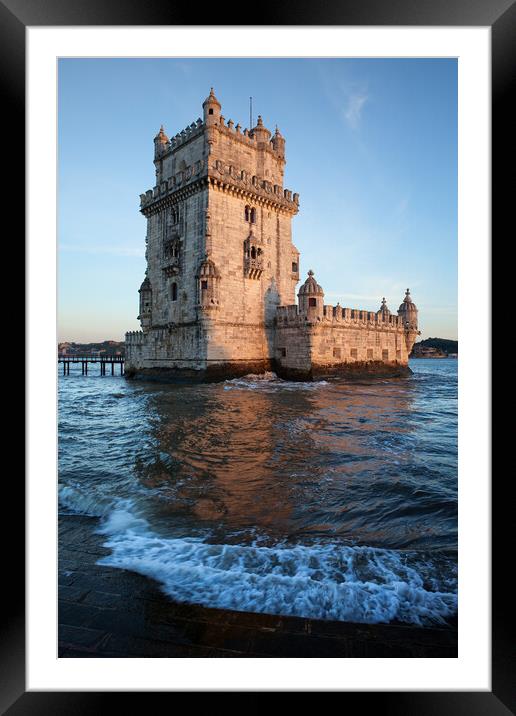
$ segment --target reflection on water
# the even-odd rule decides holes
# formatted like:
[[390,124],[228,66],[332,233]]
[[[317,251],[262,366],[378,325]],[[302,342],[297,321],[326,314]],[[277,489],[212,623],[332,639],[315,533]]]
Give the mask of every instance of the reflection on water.
[[[63,509],[101,515],[112,552],[111,563],[157,577],[173,598],[237,608],[369,621],[397,619],[419,623],[449,615],[455,610],[457,499],[457,361],[416,360],[412,362],[413,377],[355,382],[293,383],[277,380],[273,374],[204,385],[162,385],[127,382],[122,378],[74,375],[60,377],[60,501]],[[415,607],[416,602],[425,604],[421,614]]]

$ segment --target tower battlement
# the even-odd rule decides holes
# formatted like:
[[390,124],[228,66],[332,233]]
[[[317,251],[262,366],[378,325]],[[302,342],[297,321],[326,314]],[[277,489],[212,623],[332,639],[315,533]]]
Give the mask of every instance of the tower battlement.
[[169,139],[162,125],[154,139],[155,186],[140,195],[140,210],[147,220],[146,251],[147,271],[139,290],[141,331],[126,334],[127,353],[126,374],[172,371],[199,377],[207,376],[224,377],[274,369],[281,375],[304,378],[319,374],[347,372],[352,366],[364,364],[396,369],[407,367],[408,355],[418,333],[417,311],[408,290],[396,316],[391,314],[384,299],[377,312],[324,304],[324,292],[311,270],[295,297],[295,287],[299,280],[299,253],[292,241],[291,221],[299,210],[299,195],[284,186],[285,140],[277,127],[272,134],[259,115],[256,126],[249,129],[224,118],[221,104],[212,89],[202,105],[203,115]]
[[[385,316],[378,312],[373,312],[357,309],[342,307],[338,304],[334,306],[324,304],[322,316],[315,316],[315,321],[322,322],[330,322],[360,325],[376,329],[405,331],[405,325],[403,317],[396,315],[392,315]],[[299,323],[307,322],[309,319],[307,313],[300,310],[299,305],[295,304],[290,306],[281,306],[277,308],[277,320],[278,324]]]
[[156,185],[140,195],[140,210],[146,215],[165,207],[166,201],[180,200],[187,190],[191,193],[201,189],[207,180],[215,188],[256,199],[258,203],[271,205],[276,204],[292,214],[297,213],[299,206],[299,194],[283,186],[285,159],[285,140],[277,128],[274,135],[265,127],[260,115],[256,126],[251,129],[243,128],[229,119],[227,123],[221,112],[221,107],[212,90],[203,104],[204,120],[199,118],[169,140],[162,125],[154,140],[154,160],[156,175]]

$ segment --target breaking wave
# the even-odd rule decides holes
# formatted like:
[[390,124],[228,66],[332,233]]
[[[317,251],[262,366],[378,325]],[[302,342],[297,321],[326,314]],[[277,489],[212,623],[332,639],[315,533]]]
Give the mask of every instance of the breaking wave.
[[77,487],[69,485],[59,485],[58,490],[59,509],[61,513],[70,514],[76,514],[94,517],[100,517],[107,516],[113,509],[113,500],[107,495],[104,501],[100,495],[99,497],[98,491],[87,493]]
[[273,372],[268,371],[262,374],[249,374],[240,378],[236,378],[224,381],[224,390],[240,389],[255,390],[263,390],[267,391],[280,389],[281,390],[297,390],[302,389],[307,390],[313,390],[321,386],[329,384],[325,380],[315,381],[289,381],[281,379]]
[[105,546],[111,549],[111,554],[100,559],[97,564],[135,571],[160,582],[165,593],[176,601],[200,604],[211,607],[322,619],[369,623],[398,621],[418,625],[443,623],[457,611],[456,572],[453,563],[433,563],[431,554],[325,543],[309,545],[283,543],[265,547],[257,544],[213,544],[204,539],[191,537],[165,538],[151,530],[146,520],[134,514],[130,501],[123,502],[107,516],[99,530],[107,539]]

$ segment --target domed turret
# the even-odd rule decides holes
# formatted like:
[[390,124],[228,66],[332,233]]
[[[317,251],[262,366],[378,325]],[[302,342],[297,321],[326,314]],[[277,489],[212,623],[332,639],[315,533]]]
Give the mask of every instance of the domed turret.
[[204,121],[206,125],[212,125],[219,124],[220,118],[221,109],[221,105],[214,93],[213,87],[211,87],[209,96],[203,102]]
[[388,320],[388,318],[391,314],[390,310],[388,308],[385,297],[383,297],[380,309],[377,312],[377,316],[381,317],[384,320]]
[[207,255],[199,267],[198,276],[200,278],[219,278],[220,275],[213,260],[212,261]]
[[302,285],[299,290],[298,295],[308,295],[325,296],[322,288],[316,281],[314,277],[314,273],[311,269],[308,272],[308,277]]
[[152,304],[152,287],[148,276],[146,276],[139,289],[140,299],[139,304],[139,313],[138,320],[140,320],[142,330],[146,330],[151,326]]
[[323,316],[324,296],[324,292],[321,286],[315,280],[313,270],[308,270],[308,277],[301,286],[298,293],[298,300],[300,313],[306,314],[308,318],[313,319]]
[[218,308],[219,303],[218,288],[218,283],[220,278],[220,274],[213,260],[210,258],[207,252],[204,259],[201,263],[197,272],[198,288],[198,305],[202,311]]
[[285,140],[281,133],[276,125],[275,133],[271,140],[271,144],[274,151],[283,159],[285,158]]
[[163,126],[162,124],[158,133],[154,138],[155,154],[155,159],[157,159],[165,152],[167,148],[169,143],[169,139],[164,130]]
[[257,124],[252,130],[251,133],[259,144],[262,143],[268,143],[271,136],[271,132],[264,126],[262,117],[259,114]]
[[405,337],[407,352],[409,355],[416,340],[416,336],[420,334],[418,330],[418,311],[416,306],[413,302],[408,287],[403,301],[398,310],[398,315],[402,317],[405,330]]
[[410,290],[407,288],[404,299],[398,310],[398,315],[403,317],[406,327],[417,329],[418,321],[418,311],[416,306],[413,302],[410,294]]

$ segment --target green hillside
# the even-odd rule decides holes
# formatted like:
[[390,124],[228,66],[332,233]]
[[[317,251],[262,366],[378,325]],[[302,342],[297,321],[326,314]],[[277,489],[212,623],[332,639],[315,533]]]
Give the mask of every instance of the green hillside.
[[458,341],[454,340],[439,338],[429,338],[418,342],[414,344],[413,353],[424,352],[422,349],[433,349],[436,351],[446,354],[458,354]]

